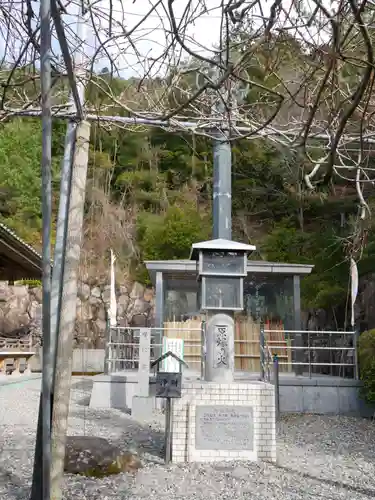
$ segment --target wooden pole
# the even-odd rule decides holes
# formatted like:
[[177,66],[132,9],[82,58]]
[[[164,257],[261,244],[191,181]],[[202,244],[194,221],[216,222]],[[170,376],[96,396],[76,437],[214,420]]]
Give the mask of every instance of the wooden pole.
[[273,363],[273,377],[275,396],[275,408],[276,420],[278,420],[280,415],[280,394],[279,373],[279,363],[278,356],[274,354]]
[[62,496],[61,487],[61,481],[63,476],[67,427],[69,409],[74,336],[76,315],[78,281],[84,210],[89,148],[90,126],[89,122],[83,121],[78,124],[75,149],[73,160],[72,181],[68,218],[67,239],[63,280],[60,323],[54,385],[54,401],[52,421],[52,456],[51,479],[51,500],[60,500]]
[[166,397],[166,408],[165,413],[166,417],[165,438],[165,464],[169,464],[171,460],[172,442],[172,399],[168,397],[167,399]]

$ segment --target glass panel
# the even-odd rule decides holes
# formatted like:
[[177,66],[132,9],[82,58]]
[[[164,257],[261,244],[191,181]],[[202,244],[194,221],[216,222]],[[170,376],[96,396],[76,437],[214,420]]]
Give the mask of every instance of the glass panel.
[[164,321],[185,321],[189,319],[197,318],[199,315],[199,311],[197,301],[197,291],[174,290],[170,289],[166,291],[166,295],[164,309]]
[[203,273],[218,274],[241,275],[245,273],[244,268],[244,253],[227,253],[213,252],[207,253],[205,252],[202,257],[203,261],[202,270]]
[[294,310],[293,287],[293,276],[248,275],[244,283],[244,307],[247,316],[257,320],[262,319],[265,323],[269,323],[275,326],[290,330],[294,330]]
[[169,338],[182,339],[184,342],[184,359],[187,363],[190,369],[199,374],[201,368],[201,338],[202,334],[201,327],[201,318],[197,302],[198,296],[198,283],[185,280],[173,280],[166,283],[164,329],[163,334]]
[[292,348],[294,341],[293,334],[287,331],[294,329],[293,277],[289,276],[250,274],[244,279],[244,311],[236,315],[235,346],[237,356],[235,369],[260,373],[260,350],[259,346],[260,336],[260,320],[262,320],[267,331],[266,337],[272,354],[278,354],[280,363],[279,367],[281,372],[292,372]]
[[203,292],[205,295],[203,298],[205,308],[215,308],[230,309],[241,308],[243,304],[241,290],[241,278],[206,277],[203,277],[204,285]]

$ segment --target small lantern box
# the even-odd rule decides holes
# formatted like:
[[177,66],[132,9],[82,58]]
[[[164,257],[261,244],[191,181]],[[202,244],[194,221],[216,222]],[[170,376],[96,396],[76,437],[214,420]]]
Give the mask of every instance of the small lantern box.
[[200,282],[200,307],[202,311],[215,310],[229,310],[236,311],[243,310],[243,280],[247,273],[247,260],[248,254],[257,248],[254,246],[223,239],[218,239],[197,243],[192,245],[191,259],[197,261],[198,273],[198,279]]

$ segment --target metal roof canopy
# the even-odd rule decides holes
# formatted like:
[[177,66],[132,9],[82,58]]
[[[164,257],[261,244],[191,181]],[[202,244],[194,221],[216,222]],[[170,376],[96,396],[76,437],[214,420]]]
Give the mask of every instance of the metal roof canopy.
[[249,253],[255,251],[256,247],[252,245],[241,243],[230,240],[220,238],[218,239],[210,240],[196,243],[192,245],[190,260],[197,260],[200,251],[206,251],[229,252],[238,252]]
[[0,279],[3,280],[35,279],[41,279],[42,273],[42,257],[38,252],[16,235],[13,231],[0,222]]
[[[149,261],[144,261],[153,285],[156,285],[156,272],[162,272],[164,279],[174,281],[181,280],[181,284],[185,281],[192,281],[196,279],[198,275],[197,270],[197,262],[193,260],[184,260]],[[314,267],[313,265],[294,264],[263,261],[256,261],[248,260],[247,265],[247,273],[250,274],[290,275],[309,275],[312,271]]]

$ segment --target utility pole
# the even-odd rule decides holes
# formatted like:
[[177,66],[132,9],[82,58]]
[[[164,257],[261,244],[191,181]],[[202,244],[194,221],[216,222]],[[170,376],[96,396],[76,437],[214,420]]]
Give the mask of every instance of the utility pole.
[[39,415],[37,431],[37,443],[35,452],[33,482],[31,496],[32,500],[50,499],[50,474],[51,452],[51,394],[53,362],[50,344],[51,339],[50,318],[51,292],[51,244],[52,210],[51,158],[52,136],[51,95],[51,0],[41,0],[40,5],[41,33],[40,53],[41,61],[41,95],[42,117],[42,159],[41,164],[42,190],[41,194],[42,204],[43,238],[42,263],[42,290],[43,298],[42,302],[43,312],[42,326],[43,340],[43,358],[42,387],[39,406]]
[[231,150],[231,145],[227,137],[224,133],[219,133],[218,138],[213,140],[213,239],[219,238],[231,240],[232,227],[231,218],[232,203],[231,174],[232,159]]
[[[232,161],[231,144],[229,138],[229,126],[225,130],[216,132],[213,142],[213,239],[221,238],[231,240],[232,235]],[[226,89],[225,95],[214,104],[214,111],[219,118],[228,113],[233,115],[233,111],[237,108],[238,101],[243,98],[246,94],[247,89],[240,90],[232,87],[232,82],[229,80],[225,83]],[[229,50],[227,46],[223,52],[223,59],[229,59]],[[233,116],[229,116],[225,121],[228,126],[233,121]],[[220,75],[215,78],[219,80]]]

